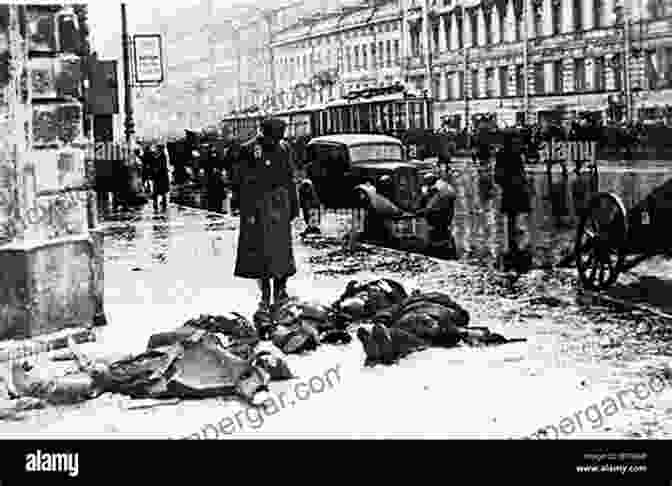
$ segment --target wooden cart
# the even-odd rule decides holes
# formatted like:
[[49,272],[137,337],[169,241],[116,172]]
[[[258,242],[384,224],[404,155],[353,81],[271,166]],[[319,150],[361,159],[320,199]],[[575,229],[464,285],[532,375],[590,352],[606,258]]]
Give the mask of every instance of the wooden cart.
[[668,224],[672,224],[672,177],[627,211],[621,197],[612,193],[598,193],[591,200],[579,221],[575,246],[575,259],[580,281],[584,288],[592,290],[602,290],[614,284],[621,273],[635,267],[645,259],[658,255],[672,255],[672,233]]

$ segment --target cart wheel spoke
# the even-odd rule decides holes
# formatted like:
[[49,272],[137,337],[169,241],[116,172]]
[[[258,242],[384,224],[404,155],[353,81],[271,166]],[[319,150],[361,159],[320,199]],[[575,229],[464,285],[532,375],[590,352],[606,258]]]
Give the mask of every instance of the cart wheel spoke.
[[595,282],[595,280],[600,262],[595,250],[595,248],[591,254],[590,265],[591,270],[590,271],[590,276],[589,278],[591,282]]

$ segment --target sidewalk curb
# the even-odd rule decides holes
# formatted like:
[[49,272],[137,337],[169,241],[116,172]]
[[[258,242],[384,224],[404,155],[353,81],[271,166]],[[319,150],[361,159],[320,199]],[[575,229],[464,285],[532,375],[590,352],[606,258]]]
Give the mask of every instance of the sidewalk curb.
[[93,329],[89,328],[76,327],[56,332],[30,339],[22,340],[11,340],[0,343],[0,363],[9,362],[17,359],[21,359],[46,353],[56,350],[63,349],[67,347],[68,338],[72,338],[75,342],[79,344],[96,341],[96,336]]

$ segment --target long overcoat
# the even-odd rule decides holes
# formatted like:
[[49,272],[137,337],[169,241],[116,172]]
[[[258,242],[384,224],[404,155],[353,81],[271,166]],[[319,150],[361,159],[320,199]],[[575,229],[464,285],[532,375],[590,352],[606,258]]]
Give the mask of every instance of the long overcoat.
[[286,144],[266,144],[261,136],[241,146],[237,177],[240,190],[240,226],[237,255],[234,276],[255,279],[290,277],[296,273],[296,268],[292,245],[291,222],[299,213],[297,189],[294,180],[294,169],[291,151]]
[[162,152],[154,155],[153,160],[154,165],[153,170],[154,194],[157,195],[164,195],[170,191],[170,180],[168,164],[165,154]]
[[509,215],[527,213],[531,211],[530,191],[525,172],[525,168],[520,153],[513,151],[499,151],[496,157],[495,175],[496,181],[502,188],[502,193],[501,212]]

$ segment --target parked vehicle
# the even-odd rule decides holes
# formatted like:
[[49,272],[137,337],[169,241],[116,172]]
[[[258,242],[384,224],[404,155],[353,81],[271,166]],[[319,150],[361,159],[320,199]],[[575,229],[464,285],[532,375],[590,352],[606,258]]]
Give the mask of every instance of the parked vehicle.
[[421,214],[424,202],[422,187],[427,175],[437,171],[436,164],[408,159],[403,145],[399,139],[383,135],[346,134],[317,137],[310,141],[307,148],[307,174],[322,205],[328,209],[343,209],[364,210],[366,214],[364,229],[365,238],[388,241],[402,239],[418,239],[427,244],[426,218]]
[[324,206],[331,209],[355,207],[359,204],[354,192],[358,186],[369,183],[375,186],[385,176],[391,179],[392,191],[389,195],[392,202],[403,211],[414,211],[419,209],[420,167],[406,159],[404,147],[399,139],[382,135],[369,135],[348,134],[316,137],[308,143],[307,151],[308,165],[307,170],[309,178],[313,183],[319,198]]

